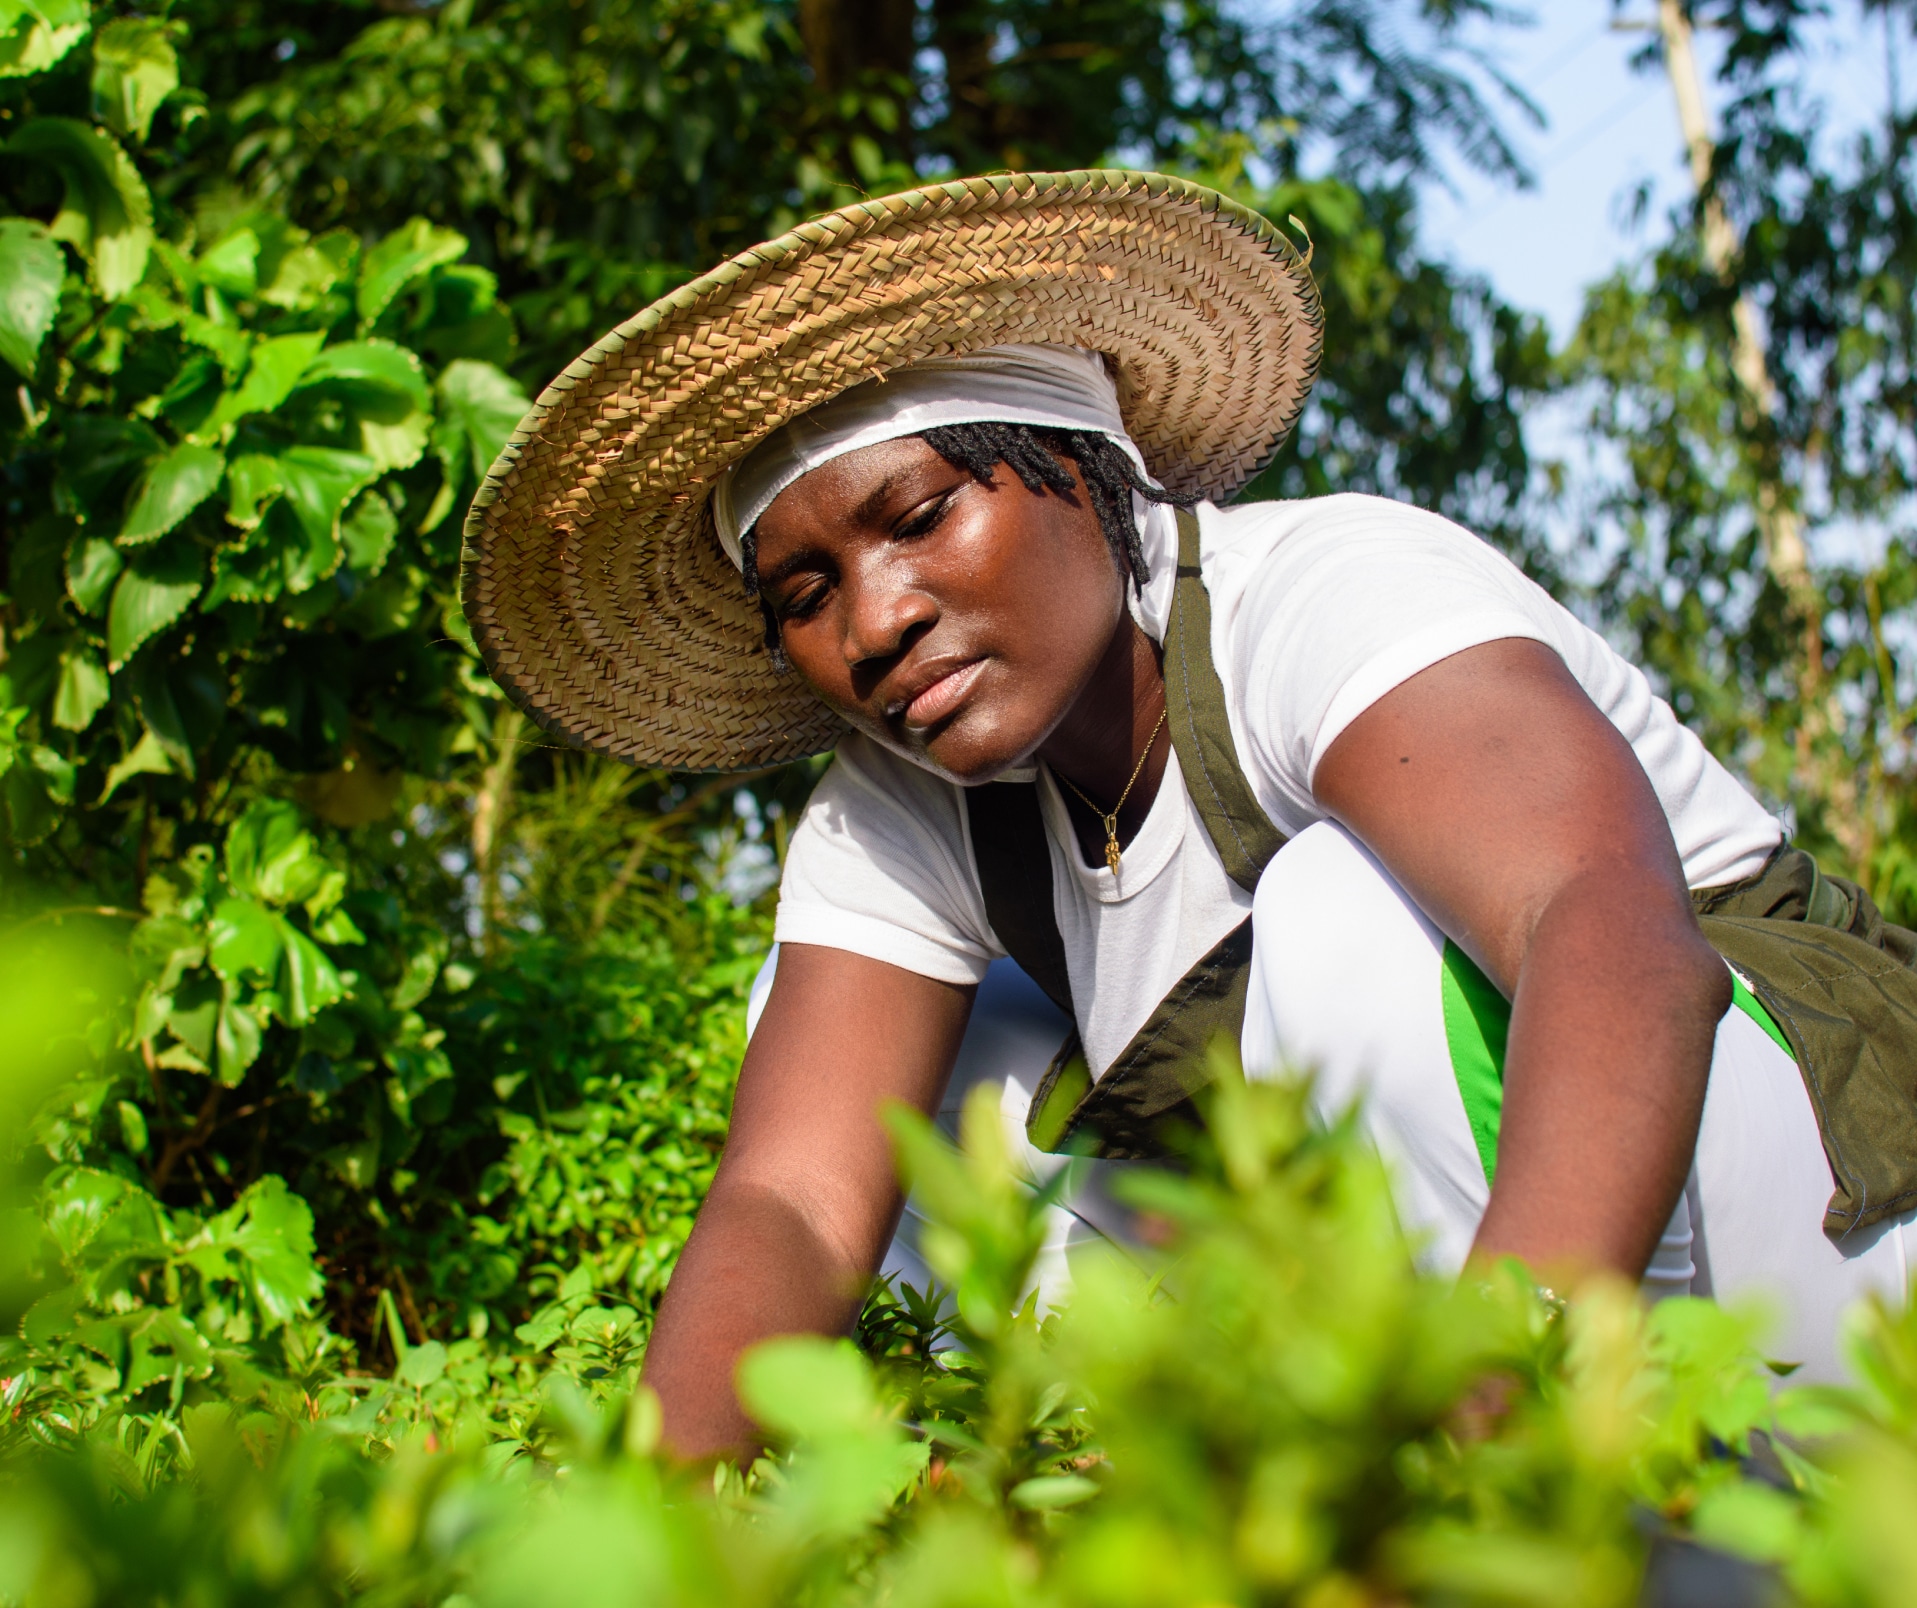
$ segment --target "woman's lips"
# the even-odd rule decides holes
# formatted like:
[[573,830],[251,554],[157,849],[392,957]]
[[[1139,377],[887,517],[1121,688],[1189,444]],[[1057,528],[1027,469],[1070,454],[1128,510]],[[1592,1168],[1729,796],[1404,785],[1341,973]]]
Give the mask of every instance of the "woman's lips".
[[984,658],[966,664],[944,676],[913,698],[903,711],[903,722],[909,728],[921,729],[931,726],[951,714],[970,692],[985,664]]

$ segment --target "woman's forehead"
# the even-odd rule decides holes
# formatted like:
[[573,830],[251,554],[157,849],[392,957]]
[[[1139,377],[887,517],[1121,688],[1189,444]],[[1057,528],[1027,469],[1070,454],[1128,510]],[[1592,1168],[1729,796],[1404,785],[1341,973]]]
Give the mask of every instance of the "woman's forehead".
[[837,525],[860,525],[880,517],[890,501],[930,475],[952,472],[949,464],[922,438],[914,436],[894,439],[851,451],[810,471],[782,490],[757,523],[760,542],[790,527],[824,521]]

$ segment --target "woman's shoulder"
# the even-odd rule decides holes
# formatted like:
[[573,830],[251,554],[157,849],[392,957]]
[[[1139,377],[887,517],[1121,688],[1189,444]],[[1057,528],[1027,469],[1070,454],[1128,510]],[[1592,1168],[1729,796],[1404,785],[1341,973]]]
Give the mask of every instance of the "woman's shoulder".
[[1490,558],[1507,563],[1489,543],[1442,514],[1390,498],[1365,493],[1342,493],[1308,498],[1255,501],[1224,506],[1204,505],[1199,512],[1208,567],[1220,559],[1263,561],[1278,556],[1340,558],[1353,563],[1376,562],[1382,554],[1408,547],[1452,553],[1466,560]]
[[1205,581],[1223,615],[1260,631],[1279,616],[1298,629],[1344,633],[1360,618],[1388,636],[1413,623],[1452,613],[1515,612],[1533,618],[1554,613],[1548,598],[1497,548],[1441,514],[1382,497],[1360,494],[1206,507],[1201,514]]

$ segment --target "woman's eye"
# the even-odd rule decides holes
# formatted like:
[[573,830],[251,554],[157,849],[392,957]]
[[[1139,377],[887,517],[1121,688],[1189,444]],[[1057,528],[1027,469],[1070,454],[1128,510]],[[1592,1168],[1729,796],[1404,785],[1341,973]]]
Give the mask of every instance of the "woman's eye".
[[953,499],[952,494],[948,492],[909,514],[896,531],[897,537],[908,540],[925,535],[937,526],[949,508]]
[[802,619],[815,612],[824,601],[828,588],[822,581],[802,586],[784,600],[777,611],[781,620]]

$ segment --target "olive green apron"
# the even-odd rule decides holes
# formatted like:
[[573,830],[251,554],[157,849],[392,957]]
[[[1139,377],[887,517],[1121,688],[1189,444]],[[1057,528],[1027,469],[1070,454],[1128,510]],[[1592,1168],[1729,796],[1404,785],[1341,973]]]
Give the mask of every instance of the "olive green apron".
[[[1808,853],[1784,845],[1756,876],[1735,884],[1692,892],[1704,932],[1738,973],[1787,1040],[1810,1094],[1835,1184],[1824,1226],[1832,1236],[1879,1221],[1917,1202],[1917,934],[1889,924],[1857,885],[1821,873]],[[1174,1130],[1199,1126],[1195,1096],[1207,1078],[1205,1050],[1221,1034],[1235,1046],[1241,1037],[1253,944],[1249,916],[1179,979],[1101,1079],[1093,1081],[1076,1032],[1068,1036],[1034,1095],[1027,1125],[1033,1144],[1047,1151],[1126,1159],[1163,1158]],[[1211,612],[1200,572],[1198,520],[1180,511],[1178,562],[1163,655],[1169,726],[1187,788],[1231,879],[1249,892],[1286,839],[1265,816],[1239,764],[1211,651]],[[1001,944],[1068,1017],[1075,1015],[1065,954],[1053,907],[1050,854],[1035,783],[995,783],[964,792],[986,913]]]

